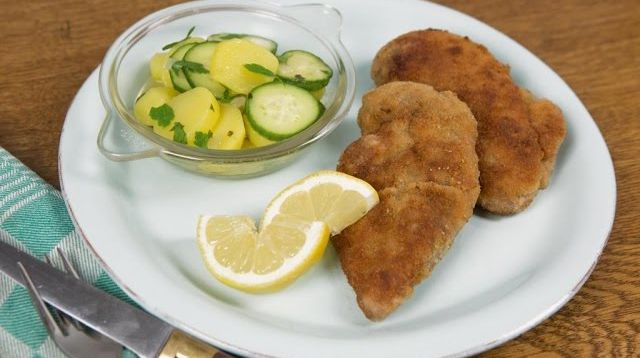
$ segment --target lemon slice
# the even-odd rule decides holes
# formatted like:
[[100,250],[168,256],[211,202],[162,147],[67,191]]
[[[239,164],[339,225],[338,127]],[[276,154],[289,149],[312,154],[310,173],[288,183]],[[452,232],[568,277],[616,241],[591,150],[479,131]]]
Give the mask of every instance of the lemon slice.
[[330,228],[333,236],[357,221],[379,202],[378,194],[374,188],[366,182],[358,178],[339,172],[326,170],[319,171],[304,178],[285,189],[276,196],[268,206],[263,217],[262,227],[267,225],[276,218],[280,219],[295,218],[305,220],[317,220],[325,222]]
[[247,292],[266,292],[282,288],[297,278],[321,258],[329,239],[330,233],[337,233],[363,216],[379,201],[377,193],[368,183],[354,177],[334,171],[322,171],[311,175],[295,183],[278,194],[267,207],[258,232],[253,220],[246,216],[200,216],[197,231],[198,246],[208,269],[222,283]]

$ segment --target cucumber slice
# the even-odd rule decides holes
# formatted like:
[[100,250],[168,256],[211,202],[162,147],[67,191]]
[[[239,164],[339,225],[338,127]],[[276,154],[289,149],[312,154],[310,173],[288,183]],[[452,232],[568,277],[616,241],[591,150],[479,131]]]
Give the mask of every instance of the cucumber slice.
[[216,33],[218,34],[213,34],[208,37],[206,41],[216,42],[220,42],[226,40],[237,38],[245,39],[266,49],[271,52],[275,54],[278,46],[276,42],[270,39],[263,37],[254,35],[234,33]]
[[277,48],[278,46],[276,42],[270,39],[258,36],[250,35],[248,35],[244,37],[244,38],[249,41],[262,47],[275,54],[277,52]]
[[[184,72],[185,71],[179,70],[177,71],[170,67],[169,71],[171,79],[173,86],[176,90],[180,92],[184,92],[189,90],[193,88],[188,81]],[[170,57],[174,61],[183,60],[184,56],[192,47],[196,45],[195,43],[189,43],[179,47]]]
[[[189,69],[184,69],[184,73],[188,82],[192,88],[199,87],[204,87],[210,90],[217,99],[223,99],[226,88],[223,85],[216,81],[211,77],[211,73],[203,73],[190,71]],[[208,70],[210,70],[210,63],[217,44],[213,42],[205,42],[194,45],[186,52],[183,58],[184,60],[201,64]]]
[[309,52],[301,50],[293,50],[282,53],[279,57],[279,64],[277,75],[285,82],[305,89],[309,91],[316,91],[326,86],[329,82],[333,74],[332,69],[321,59],[317,56]]
[[205,41],[203,38],[197,37],[189,37],[178,42],[171,46],[171,47],[168,51],[168,52],[170,56],[174,54],[179,48],[187,44],[204,42]]
[[245,106],[245,112],[252,128],[268,139],[276,141],[288,138],[300,132],[316,121],[324,113],[324,106],[312,95],[308,91],[296,86],[277,81],[268,83],[254,88],[248,96]]
[[242,38],[246,36],[246,34],[232,33],[217,33],[211,35],[207,37],[207,41],[215,42],[219,42],[231,39],[238,38]]

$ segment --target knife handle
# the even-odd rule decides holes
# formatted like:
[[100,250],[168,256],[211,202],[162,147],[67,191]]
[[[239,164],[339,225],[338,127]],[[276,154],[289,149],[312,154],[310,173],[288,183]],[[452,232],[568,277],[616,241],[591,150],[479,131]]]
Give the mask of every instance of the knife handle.
[[215,348],[212,346],[177,331],[174,331],[171,335],[158,357],[159,358],[232,358],[232,356]]

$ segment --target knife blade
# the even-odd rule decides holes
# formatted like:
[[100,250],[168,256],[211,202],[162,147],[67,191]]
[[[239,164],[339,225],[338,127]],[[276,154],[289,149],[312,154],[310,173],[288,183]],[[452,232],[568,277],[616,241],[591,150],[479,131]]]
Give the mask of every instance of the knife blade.
[[25,267],[40,294],[46,302],[98,332],[121,344],[142,357],[146,358],[183,356],[192,358],[208,357],[222,358],[230,356],[175,329],[167,323],[94,287],[23,252],[0,240],[0,270],[24,286],[24,280],[17,265],[18,261]]

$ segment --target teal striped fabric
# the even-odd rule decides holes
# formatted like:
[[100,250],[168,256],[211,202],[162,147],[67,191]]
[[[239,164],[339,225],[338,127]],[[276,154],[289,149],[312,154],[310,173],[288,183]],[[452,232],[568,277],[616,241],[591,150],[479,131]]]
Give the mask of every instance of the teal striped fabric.
[[[132,304],[130,299],[110,278],[84,243],[79,233],[75,228],[68,214],[61,194],[0,146],[0,239],[40,259],[48,256],[58,267],[62,267],[60,258],[57,254],[55,248],[60,247],[85,280],[111,294]],[[26,290],[7,276],[0,273],[0,357],[7,358],[44,357],[65,357],[49,337],[34,308]]]

